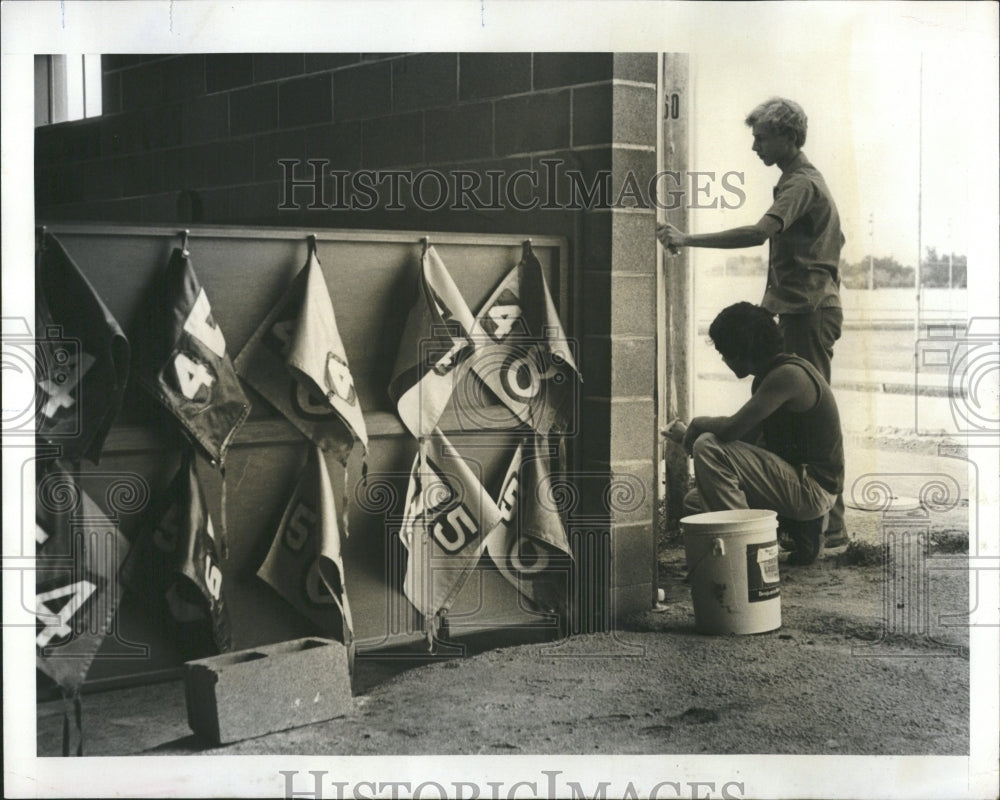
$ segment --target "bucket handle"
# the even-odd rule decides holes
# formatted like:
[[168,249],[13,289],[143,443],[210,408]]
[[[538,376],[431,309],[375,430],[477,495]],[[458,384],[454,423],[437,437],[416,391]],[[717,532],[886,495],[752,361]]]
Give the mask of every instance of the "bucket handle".
[[690,579],[701,564],[709,555],[718,556],[725,556],[725,547],[722,538],[715,538],[712,543],[712,550],[704,553],[693,566],[689,569],[682,582],[686,584],[690,583]]

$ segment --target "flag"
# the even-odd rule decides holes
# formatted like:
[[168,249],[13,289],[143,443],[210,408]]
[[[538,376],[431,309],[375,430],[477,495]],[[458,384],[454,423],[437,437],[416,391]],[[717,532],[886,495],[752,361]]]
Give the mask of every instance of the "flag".
[[307,617],[326,635],[339,636],[345,645],[350,645],[352,636],[352,623],[345,585],[338,517],[325,457],[319,446],[313,446],[292,496],[286,508],[268,554],[257,574],[303,615]]
[[415,302],[409,313],[389,386],[389,395],[397,405],[399,415],[407,429],[417,438],[428,435],[435,429],[454,389],[456,373],[455,369],[472,350],[470,335],[474,322],[472,315],[443,263],[433,247],[426,247],[422,257]]
[[182,456],[182,463],[161,501],[150,514],[151,523],[140,533],[123,571],[123,580],[128,587],[146,599],[149,605],[164,614],[165,623],[176,631],[178,646],[191,658],[231,650],[231,631],[213,525],[197,472],[195,451],[190,448]]
[[[106,636],[112,632],[120,594],[117,584],[119,570],[129,550],[129,543],[114,524],[76,481],[56,461],[38,481],[36,500],[36,666],[59,686],[67,703],[75,705],[76,727],[79,734],[77,755],[82,755],[82,732],[79,693],[87,673]],[[64,721],[63,755],[69,755],[70,726],[68,707]]]
[[423,439],[411,470],[400,537],[409,553],[403,592],[430,625],[438,613],[447,611],[481,557],[486,536],[500,522],[500,511],[473,471],[440,430],[436,429],[432,435]]
[[226,350],[225,336],[214,318],[208,298],[198,280],[186,250],[175,247],[165,270],[156,282],[140,321],[142,335],[137,337],[136,370],[140,383],[175,416],[187,432],[204,450],[213,464],[223,464],[228,446],[249,413],[250,406]]
[[120,410],[129,369],[129,344],[118,323],[58,240],[47,234],[42,237],[37,260],[36,285],[37,383],[40,389],[37,433],[43,441],[61,446],[61,454],[72,461],[85,457],[97,464],[109,429]]
[[472,333],[475,351],[466,364],[492,391],[510,411],[540,434],[566,432],[573,414],[577,383],[581,379],[546,283],[541,266],[530,247],[525,246],[521,262],[508,273],[477,315]]
[[563,614],[568,610],[569,579],[568,572],[572,557],[570,545],[558,510],[558,490],[554,484],[550,470],[551,453],[547,440],[537,435],[532,437],[527,450],[523,442],[518,447],[510,464],[499,495],[500,523],[485,540],[485,549],[502,575],[539,609]]
[[310,440],[345,464],[357,438],[367,450],[367,435],[363,414],[350,371],[346,353],[338,330],[327,284],[313,245],[305,265],[274,309],[269,313],[236,359],[236,368],[240,374]]

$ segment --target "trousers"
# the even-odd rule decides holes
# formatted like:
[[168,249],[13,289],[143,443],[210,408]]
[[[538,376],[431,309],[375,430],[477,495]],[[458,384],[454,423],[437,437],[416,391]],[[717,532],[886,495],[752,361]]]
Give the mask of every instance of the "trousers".
[[794,466],[770,451],[741,441],[723,442],[712,433],[703,433],[695,442],[692,450],[696,487],[688,492],[684,500],[685,511],[692,514],[701,512],[751,508],[774,510],[780,515],[798,521],[812,520],[824,516],[834,507],[836,496],[826,491],[802,468]]
[[[831,381],[831,365],[834,343],[841,337],[843,314],[841,307],[824,307],[807,314],[779,314],[779,329],[782,336],[785,351],[796,354],[810,362],[824,377],[829,385]],[[844,501],[841,493],[830,513],[828,533],[835,535],[842,532],[844,527]]]

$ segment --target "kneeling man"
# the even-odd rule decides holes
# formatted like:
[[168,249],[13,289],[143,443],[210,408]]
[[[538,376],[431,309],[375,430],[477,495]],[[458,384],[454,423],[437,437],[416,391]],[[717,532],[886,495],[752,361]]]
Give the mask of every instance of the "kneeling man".
[[801,357],[782,352],[782,336],[770,311],[743,301],[722,310],[712,323],[708,334],[727,366],[740,378],[753,375],[750,399],[731,416],[693,418],[684,439],[685,449],[693,456],[696,487],[684,498],[685,510],[690,513],[747,508],[776,510],[780,528],[791,537],[795,547],[788,561],[796,565],[814,562],[822,547],[822,532],[828,515],[844,485],[844,455],[839,413],[831,389],[815,367]]

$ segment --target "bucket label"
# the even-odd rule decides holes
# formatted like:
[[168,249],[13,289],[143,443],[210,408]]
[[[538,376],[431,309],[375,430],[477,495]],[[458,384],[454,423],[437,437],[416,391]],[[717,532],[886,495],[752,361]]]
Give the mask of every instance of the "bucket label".
[[780,584],[778,566],[779,547],[776,540],[772,542],[747,545],[747,567],[748,601],[752,603],[765,601],[778,597],[780,593]]

